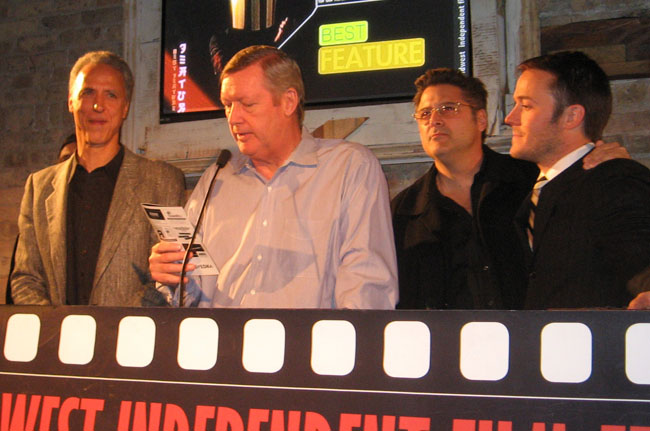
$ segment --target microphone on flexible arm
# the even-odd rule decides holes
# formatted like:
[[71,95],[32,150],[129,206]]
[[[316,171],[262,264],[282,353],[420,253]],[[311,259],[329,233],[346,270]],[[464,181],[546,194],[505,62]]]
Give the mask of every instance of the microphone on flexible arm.
[[224,167],[230,159],[232,154],[228,149],[222,149],[219,154],[216,163],[216,170],[213,176],[206,194],[196,223],[189,243],[186,249],[182,263],[182,269],[180,277],[179,307],[183,307],[183,300],[185,288],[184,277],[185,279],[186,267],[190,251],[194,243],[196,234],[199,229],[204,213],[208,201],[218,173],[219,173],[220,169]]

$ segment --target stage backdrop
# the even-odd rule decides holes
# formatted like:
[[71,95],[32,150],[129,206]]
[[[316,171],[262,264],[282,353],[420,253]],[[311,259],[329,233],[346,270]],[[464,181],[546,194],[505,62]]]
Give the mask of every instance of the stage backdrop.
[[474,431],[553,430],[650,431],[650,313],[619,311],[541,312],[388,311],[155,309],[69,307],[7,307],[0,307],[0,393],[0,431],[35,430],[113,430],[122,431],[191,430],[242,431],[361,430],[365,431],[426,430]]
[[471,63],[469,0],[163,0],[162,60],[160,119],[161,123],[223,116],[218,78],[223,68],[236,52],[248,46],[261,44],[274,46],[286,52],[296,60],[302,70],[308,106],[336,106],[343,104],[385,103],[410,100],[414,93],[413,81],[427,69],[437,67],[450,67],[471,74]]

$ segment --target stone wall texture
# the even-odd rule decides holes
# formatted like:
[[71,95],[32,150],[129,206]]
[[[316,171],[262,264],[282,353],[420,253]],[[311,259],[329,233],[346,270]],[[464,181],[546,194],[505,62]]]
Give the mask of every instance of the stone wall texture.
[[[650,167],[650,77],[627,79],[617,79],[612,81],[614,100],[613,112],[605,132],[605,138],[619,142],[625,146],[634,158]],[[650,2],[646,0],[537,0],[541,32],[546,28],[581,22],[635,18],[644,23],[650,18]],[[584,50],[598,61],[611,62],[613,57],[625,57],[625,52],[616,52],[620,50],[631,49],[616,41],[604,40],[602,45]],[[641,34],[634,34],[635,48],[644,53],[646,59],[650,50],[650,34],[645,32]],[[598,40],[598,35],[594,35],[594,39]],[[647,60],[644,66],[647,71]]]

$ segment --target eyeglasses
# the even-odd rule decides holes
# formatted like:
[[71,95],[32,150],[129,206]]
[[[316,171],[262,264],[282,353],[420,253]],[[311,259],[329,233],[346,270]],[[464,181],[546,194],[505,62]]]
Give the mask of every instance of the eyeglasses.
[[454,103],[447,103],[441,104],[437,106],[432,107],[423,109],[412,114],[413,118],[417,120],[422,123],[428,123],[431,119],[434,113],[437,112],[441,117],[446,118],[453,117],[457,115],[461,106],[468,106],[473,108],[473,106],[465,103],[459,102]]

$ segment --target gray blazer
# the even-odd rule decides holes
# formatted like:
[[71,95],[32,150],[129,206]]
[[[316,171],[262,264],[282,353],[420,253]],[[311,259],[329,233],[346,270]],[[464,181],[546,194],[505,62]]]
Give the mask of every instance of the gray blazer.
[[[164,162],[152,161],[136,155],[125,148],[124,159],[117,179],[102,238],[90,301],[90,305],[127,306],[154,305],[159,299],[148,269],[148,259],[152,245],[157,242],[157,238],[144,214],[140,204],[147,203],[178,206],[184,203],[184,177],[180,170]],[[77,165],[76,157],[72,157],[65,162],[49,167],[30,175],[27,180],[19,217],[19,240],[16,252],[15,268],[11,275],[11,287],[14,304],[62,305],[66,304],[66,219],[69,184]]]

